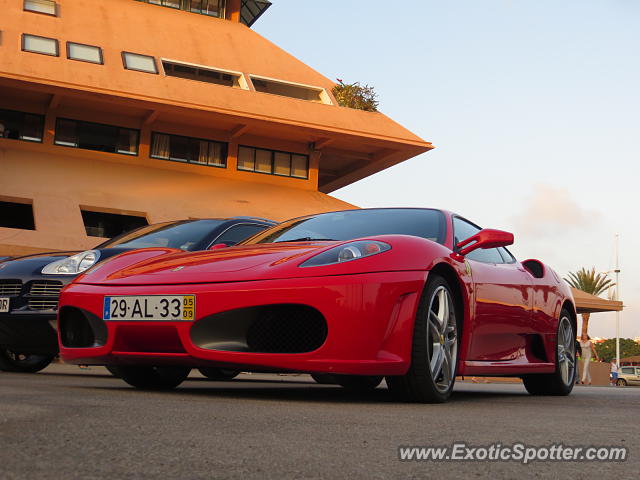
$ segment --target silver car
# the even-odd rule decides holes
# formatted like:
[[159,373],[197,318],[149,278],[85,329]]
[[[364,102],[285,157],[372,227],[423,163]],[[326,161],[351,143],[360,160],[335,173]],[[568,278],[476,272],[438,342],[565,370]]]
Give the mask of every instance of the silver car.
[[623,366],[620,370],[616,384],[619,386],[636,385],[640,385],[640,366]]

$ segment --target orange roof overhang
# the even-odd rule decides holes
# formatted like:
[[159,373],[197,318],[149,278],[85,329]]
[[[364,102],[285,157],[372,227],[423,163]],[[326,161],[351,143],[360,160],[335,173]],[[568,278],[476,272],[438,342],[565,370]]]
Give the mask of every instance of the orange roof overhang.
[[581,314],[584,313],[597,313],[602,312],[623,311],[623,304],[621,301],[607,300],[574,288],[571,288],[575,303],[577,313]]

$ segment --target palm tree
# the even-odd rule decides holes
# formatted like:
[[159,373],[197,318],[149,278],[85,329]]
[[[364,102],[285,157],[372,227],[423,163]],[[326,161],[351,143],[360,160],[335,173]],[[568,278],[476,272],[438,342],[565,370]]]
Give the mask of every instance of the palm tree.
[[[596,272],[595,267],[590,270],[582,268],[578,271],[569,273],[569,278],[565,278],[566,283],[577,289],[596,296],[601,294],[611,287],[615,286],[615,283],[604,274]],[[590,313],[582,313],[582,334],[587,334]]]

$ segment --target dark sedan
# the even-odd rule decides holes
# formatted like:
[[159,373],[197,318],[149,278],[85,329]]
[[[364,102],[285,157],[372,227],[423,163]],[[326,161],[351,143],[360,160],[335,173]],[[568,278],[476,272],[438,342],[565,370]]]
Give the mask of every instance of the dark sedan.
[[248,217],[236,217],[225,219],[207,219],[175,221],[145,226],[123,234],[84,252],[52,252],[0,260],[0,370],[19,372],[36,372],[46,367],[58,353],[58,347],[55,326],[59,294],[62,288],[69,283],[79,274],[101,261],[129,250],[151,247],[168,247],[191,251],[205,250],[219,244],[233,245],[277,223],[270,220]]

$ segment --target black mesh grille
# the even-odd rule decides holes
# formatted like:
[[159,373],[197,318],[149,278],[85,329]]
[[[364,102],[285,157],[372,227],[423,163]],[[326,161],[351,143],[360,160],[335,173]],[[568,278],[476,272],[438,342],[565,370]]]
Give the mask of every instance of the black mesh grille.
[[314,351],[323,345],[327,337],[327,322],[319,311],[309,306],[297,304],[279,304],[244,308],[219,313],[198,320],[191,329],[191,338],[196,347],[211,350],[265,353],[302,353]]
[[249,328],[246,335],[247,345],[250,351],[268,353],[300,353],[312,351],[320,347],[325,341],[327,334],[326,324],[323,317],[315,310],[304,306],[292,305],[280,305],[267,308]]

